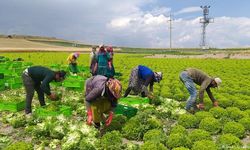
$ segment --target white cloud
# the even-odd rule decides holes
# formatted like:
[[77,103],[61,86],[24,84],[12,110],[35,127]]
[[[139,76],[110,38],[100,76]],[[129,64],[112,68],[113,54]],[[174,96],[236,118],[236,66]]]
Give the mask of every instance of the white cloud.
[[[154,6],[157,0],[128,0],[124,1],[120,0],[71,0],[48,0],[38,1],[28,0],[21,2],[18,0],[0,1],[0,33],[5,34],[25,34],[50,36],[72,40],[77,40],[85,43],[94,44],[104,43],[121,46],[146,47],[169,47],[169,21],[168,14],[171,8]],[[207,25],[207,40],[210,46],[215,47],[250,47],[250,18],[244,17],[216,17],[214,23]],[[177,18],[173,21],[172,38],[173,47],[198,47],[200,42],[201,32],[201,24],[199,23],[200,17],[190,19]],[[202,10],[198,7],[189,7],[178,11],[177,14],[183,14]],[[145,9],[145,5],[150,7],[152,9]]]
[[147,25],[157,25],[166,24],[168,20],[164,15],[154,16],[151,14],[145,14],[143,20],[144,18],[144,23]]
[[128,18],[117,18],[119,19],[115,19],[110,22],[110,27],[115,28],[123,28],[129,26],[130,20],[132,19]]
[[203,10],[199,7],[186,7],[188,8],[184,8],[174,14],[176,15],[180,14],[191,13],[201,11]]

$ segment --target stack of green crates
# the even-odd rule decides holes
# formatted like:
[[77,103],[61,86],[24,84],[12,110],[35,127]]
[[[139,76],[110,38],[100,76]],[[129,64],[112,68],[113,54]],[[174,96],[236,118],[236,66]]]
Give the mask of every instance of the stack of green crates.
[[59,64],[52,64],[51,66],[50,64],[50,69],[52,69],[54,71],[59,71],[61,69],[61,65]]
[[119,103],[130,106],[141,105],[145,104],[149,104],[150,102],[150,101],[146,96],[145,98],[136,96],[127,96],[129,97],[121,98],[119,99]]
[[63,81],[62,86],[70,89],[77,89],[82,90],[84,86],[85,80],[86,79],[80,76],[69,76]]
[[0,79],[0,91],[4,90],[5,88],[5,80],[4,79]]
[[10,76],[12,77],[8,77],[6,80],[6,82],[5,82],[7,87],[11,89],[16,89],[22,87],[22,80],[20,76]]
[[5,101],[7,102],[1,101],[0,102],[0,111],[7,111],[16,112],[24,110],[25,106],[25,101],[15,102],[11,102]]
[[47,110],[46,107],[47,106],[38,108],[35,110],[35,115],[39,117],[44,117],[53,116],[57,116],[62,114],[68,117],[72,115],[72,110],[70,106],[61,105],[57,107],[59,107],[59,110],[57,111]]
[[115,109],[115,114],[121,114],[127,117],[128,118],[130,118],[136,115],[137,111],[138,111],[137,108],[136,108],[129,106],[118,104],[116,108]]
[[78,68],[80,72],[84,72],[89,73],[90,72],[90,68],[86,66],[78,66]]

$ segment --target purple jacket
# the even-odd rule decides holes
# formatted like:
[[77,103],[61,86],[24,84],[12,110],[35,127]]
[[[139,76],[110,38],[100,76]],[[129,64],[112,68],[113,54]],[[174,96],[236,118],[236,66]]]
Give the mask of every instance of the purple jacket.
[[87,79],[85,87],[85,100],[89,102],[94,101],[98,98],[103,96],[108,98],[111,102],[111,106],[114,107],[116,107],[117,103],[117,101],[114,101],[112,97],[108,96],[107,91],[105,91],[105,84],[107,80],[107,77],[101,75],[97,75],[92,77],[88,79]]

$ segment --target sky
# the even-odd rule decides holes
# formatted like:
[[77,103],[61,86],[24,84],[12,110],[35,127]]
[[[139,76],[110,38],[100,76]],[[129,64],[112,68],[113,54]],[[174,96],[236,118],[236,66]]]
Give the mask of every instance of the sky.
[[209,47],[218,48],[250,47],[250,14],[249,10],[250,0],[242,0],[238,1],[234,0],[0,0],[0,34],[16,34],[54,37],[63,39],[76,41],[87,44],[93,44],[97,45],[101,44],[118,46],[133,47],[162,48],[168,48],[170,45],[170,40],[169,15],[172,14],[172,47],[180,48],[199,47],[201,40],[201,26],[200,19],[202,16],[202,10],[200,6],[210,5],[209,17],[213,18],[214,22],[209,24],[206,29],[206,40]]

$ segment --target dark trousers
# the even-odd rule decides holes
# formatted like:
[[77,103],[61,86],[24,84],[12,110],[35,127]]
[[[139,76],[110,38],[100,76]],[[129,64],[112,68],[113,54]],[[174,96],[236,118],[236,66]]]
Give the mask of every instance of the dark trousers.
[[23,73],[22,75],[23,83],[25,88],[26,94],[26,100],[25,113],[28,114],[32,112],[31,106],[33,97],[34,95],[34,91],[36,91],[37,92],[39,101],[41,106],[44,106],[45,105],[44,94],[44,93],[40,86],[40,83],[38,84],[33,81],[32,78],[27,75],[28,74]]

